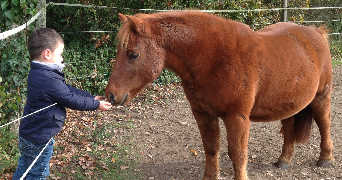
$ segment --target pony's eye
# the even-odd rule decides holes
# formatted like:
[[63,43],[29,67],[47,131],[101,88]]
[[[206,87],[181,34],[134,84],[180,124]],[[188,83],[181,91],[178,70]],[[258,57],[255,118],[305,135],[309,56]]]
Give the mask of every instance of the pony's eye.
[[128,54],[129,60],[132,61],[130,60],[135,60],[139,57],[139,53],[132,52]]

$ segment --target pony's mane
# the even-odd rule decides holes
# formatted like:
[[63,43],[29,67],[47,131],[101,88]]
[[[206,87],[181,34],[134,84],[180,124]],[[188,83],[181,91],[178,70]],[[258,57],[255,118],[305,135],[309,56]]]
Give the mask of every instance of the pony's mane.
[[[128,44],[133,36],[132,37],[133,32],[132,28],[128,22],[127,21],[124,21],[122,27],[120,28],[118,33],[116,37],[116,41],[118,41],[118,45],[124,50],[126,51],[127,49]],[[200,12],[196,10],[188,10],[190,11],[181,12],[183,11],[168,12],[164,12],[149,14],[137,14],[134,16],[141,18],[146,19],[144,20],[151,18],[155,19],[169,17],[178,17],[183,16],[183,13],[201,13],[201,15],[205,15]]]
[[[178,19],[188,18],[190,14],[191,15],[197,15],[197,18],[209,17],[213,19],[214,21],[214,17],[218,19],[222,19],[229,20],[230,23],[238,23],[222,17],[207,13],[203,13],[197,10],[189,10],[187,11],[179,11],[163,12],[148,14],[139,14],[133,15],[146,21],[151,22],[151,20],[156,21],[161,19],[165,20],[168,19],[174,22],[173,20],[177,18]],[[118,45],[122,50],[126,51],[129,43],[132,40],[134,32],[134,31],[127,19],[123,23],[122,27],[120,28],[118,33],[116,37],[116,41],[118,41]],[[250,28],[248,25],[241,23],[235,24],[243,27],[250,30]]]

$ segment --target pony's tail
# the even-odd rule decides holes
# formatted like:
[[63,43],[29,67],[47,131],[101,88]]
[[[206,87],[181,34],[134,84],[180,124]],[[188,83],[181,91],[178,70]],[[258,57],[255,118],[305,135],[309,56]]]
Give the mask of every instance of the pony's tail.
[[327,41],[329,38],[328,34],[330,31],[330,29],[327,29],[327,25],[323,25],[317,28],[315,28],[317,32],[319,32]]
[[313,114],[312,108],[309,106],[308,106],[295,115],[294,116],[294,130],[295,142],[298,143],[306,143],[309,141],[310,137],[311,128],[312,124]]

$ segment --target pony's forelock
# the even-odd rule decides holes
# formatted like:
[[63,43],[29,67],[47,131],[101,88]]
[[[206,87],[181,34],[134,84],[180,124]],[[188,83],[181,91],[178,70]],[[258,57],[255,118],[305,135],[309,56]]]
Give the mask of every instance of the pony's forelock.
[[118,44],[120,47],[122,49],[126,51],[127,49],[128,44],[130,40],[132,32],[131,25],[130,27],[129,23],[124,23],[122,27],[120,29],[116,37],[116,40],[118,40]]

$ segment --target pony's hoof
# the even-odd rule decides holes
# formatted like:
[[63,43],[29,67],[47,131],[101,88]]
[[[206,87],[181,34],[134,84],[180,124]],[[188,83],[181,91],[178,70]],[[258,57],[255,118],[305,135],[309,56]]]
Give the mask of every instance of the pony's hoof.
[[217,173],[213,174],[214,175],[207,177],[209,176],[205,176],[201,179],[204,180],[218,180],[219,176],[219,173]]
[[279,160],[278,162],[274,163],[274,164],[277,168],[286,169],[289,167],[289,163],[282,161]]
[[333,161],[325,160],[321,160],[317,161],[317,166],[319,167],[323,167],[324,168],[329,166],[332,162]]

